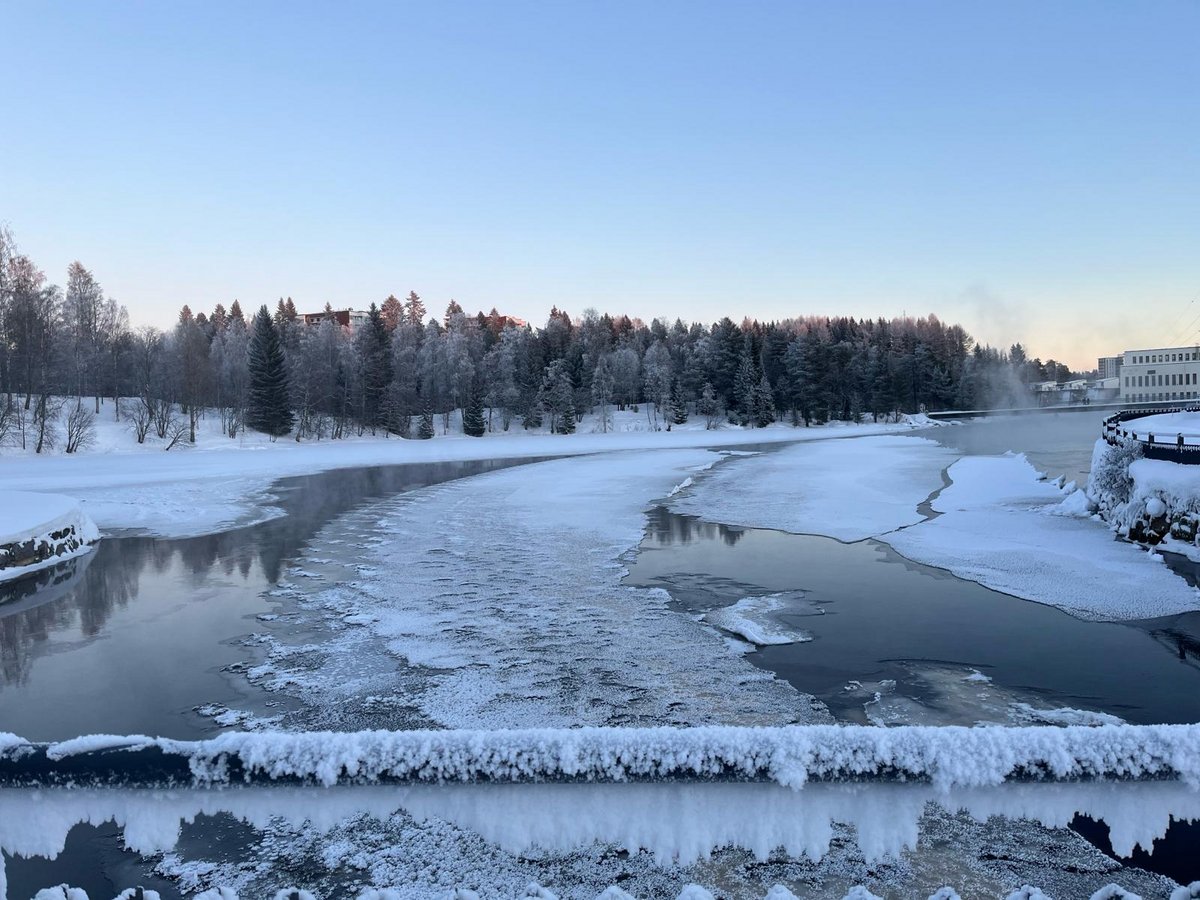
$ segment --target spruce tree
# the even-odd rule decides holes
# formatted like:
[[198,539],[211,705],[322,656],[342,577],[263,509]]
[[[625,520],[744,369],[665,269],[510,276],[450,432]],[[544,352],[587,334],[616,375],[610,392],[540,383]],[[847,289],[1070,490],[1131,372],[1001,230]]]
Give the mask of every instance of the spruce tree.
[[248,349],[248,363],[250,380],[246,422],[249,426],[273,436],[285,435],[292,429],[293,417],[290,402],[287,366],[277,329],[267,308],[264,304],[254,318],[253,330]]
[[418,430],[418,438],[423,439],[429,439],[433,438],[435,434],[434,423],[434,416],[431,405],[426,401],[422,413]]
[[772,391],[768,380],[764,374],[753,390],[752,395],[752,406],[753,424],[759,427],[764,427],[775,421],[775,408]]
[[463,415],[463,430],[465,435],[475,437],[482,437],[486,429],[484,415],[484,409],[480,391],[473,385],[470,391]]
[[671,410],[672,420],[675,425],[680,425],[687,422],[689,415],[687,402],[684,393],[682,383],[677,379],[672,395],[672,408]]

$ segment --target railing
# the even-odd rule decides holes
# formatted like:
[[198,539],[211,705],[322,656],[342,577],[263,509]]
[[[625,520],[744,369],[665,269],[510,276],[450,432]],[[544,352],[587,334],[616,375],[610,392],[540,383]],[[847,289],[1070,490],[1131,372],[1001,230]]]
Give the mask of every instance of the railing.
[[1200,464],[1200,433],[1185,432],[1179,431],[1165,434],[1146,428],[1139,429],[1135,423],[1141,418],[1176,413],[1200,413],[1200,406],[1193,405],[1186,407],[1158,408],[1140,408],[1121,411],[1105,419],[1102,425],[1102,437],[1108,443],[1114,446],[1131,441],[1141,444],[1144,457],[1184,464]]

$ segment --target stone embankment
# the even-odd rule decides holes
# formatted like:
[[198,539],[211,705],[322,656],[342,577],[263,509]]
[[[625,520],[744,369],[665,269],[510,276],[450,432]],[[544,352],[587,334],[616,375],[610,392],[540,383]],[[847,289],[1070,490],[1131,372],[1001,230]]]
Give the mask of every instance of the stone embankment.
[[0,492],[0,582],[12,580],[90,551],[100,538],[100,531],[76,499],[57,495],[17,492]]

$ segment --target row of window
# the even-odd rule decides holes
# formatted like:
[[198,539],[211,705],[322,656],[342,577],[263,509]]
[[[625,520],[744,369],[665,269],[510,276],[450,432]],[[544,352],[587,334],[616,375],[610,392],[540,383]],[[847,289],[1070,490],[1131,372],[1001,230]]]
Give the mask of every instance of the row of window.
[[1149,355],[1134,356],[1130,364],[1148,364],[1172,362],[1191,361],[1197,360],[1200,354],[1193,352],[1188,353],[1168,353]]
[[1150,402],[1172,400],[1193,399],[1200,396],[1197,391],[1190,391],[1186,392],[1167,392],[1131,394],[1124,397],[1124,402]]
[[1172,386],[1197,384],[1197,373],[1175,373],[1177,374],[1138,376],[1126,376],[1124,380],[1124,387],[1135,387]]

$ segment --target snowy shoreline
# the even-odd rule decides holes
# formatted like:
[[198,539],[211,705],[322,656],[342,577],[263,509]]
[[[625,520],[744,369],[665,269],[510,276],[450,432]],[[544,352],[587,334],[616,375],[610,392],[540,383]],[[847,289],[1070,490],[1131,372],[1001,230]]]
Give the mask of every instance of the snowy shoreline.
[[[217,437],[193,448],[164,452],[150,448],[44,457],[7,455],[0,458],[6,489],[67,494],[78,499],[103,531],[138,530],[160,537],[191,537],[263,521],[282,514],[271,506],[270,488],[278,479],[338,469],[418,463],[571,456],[634,450],[723,448],[742,445],[816,441],[912,431],[921,423],[893,424],[828,425],[804,429],[778,424],[759,429],[725,428],[706,430],[702,424],[678,426],[671,431],[630,430],[567,435],[492,433],[480,439],[454,435],[425,441],[375,437],[311,443],[254,439],[242,445]],[[109,450],[126,442],[103,444]]]

